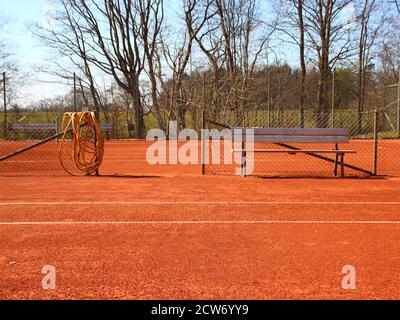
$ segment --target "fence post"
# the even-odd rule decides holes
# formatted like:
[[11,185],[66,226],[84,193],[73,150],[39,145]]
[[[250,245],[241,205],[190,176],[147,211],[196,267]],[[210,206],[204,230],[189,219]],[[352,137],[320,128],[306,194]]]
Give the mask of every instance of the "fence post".
[[202,175],[205,175],[206,173],[206,165],[205,167],[206,160],[206,156],[207,138],[205,134],[206,124],[206,112],[204,109],[202,112],[201,137],[201,165]]
[[334,117],[335,109],[335,78],[336,68],[333,69],[332,82],[332,104],[331,109],[332,107],[332,116],[331,123],[333,129],[335,126],[335,121]]
[[270,73],[268,70],[268,77],[267,82],[268,80],[267,86],[268,84],[267,102],[267,127],[270,128],[271,126],[270,116],[271,108],[271,103],[270,86],[271,82],[270,81]]
[[379,125],[378,121],[379,119],[379,115],[378,111],[375,111],[374,116],[374,141],[373,160],[373,173],[376,177],[377,173],[377,169],[378,153],[378,140],[379,136],[378,135]]
[[201,136],[201,165],[202,175],[205,175],[206,171],[206,167],[205,165],[206,161],[206,157],[207,137],[205,136],[206,122],[206,109],[207,107],[206,102],[207,84],[206,73],[204,73],[203,76],[203,108],[202,115]]
[[7,107],[6,90],[6,72],[3,72],[3,91],[4,115],[4,138],[7,139],[8,137],[8,131],[7,114]]

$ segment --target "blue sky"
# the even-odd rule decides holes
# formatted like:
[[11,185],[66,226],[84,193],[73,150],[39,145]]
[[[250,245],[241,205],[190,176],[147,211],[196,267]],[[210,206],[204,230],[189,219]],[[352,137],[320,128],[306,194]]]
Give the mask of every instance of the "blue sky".
[[[17,60],[21,69],[32,74],[32,76],[28,84],[23,88],[23,92],[20,94],[21,98],[19,102],[24,105],[34,101],[64,93],[70,88],[58,83],[53,84],[48,82],[52,80],[47,75],[35,73],[33,66],[45,64],[49,54],[49,50],[43,47],[40,42],[31,31],[30,25],[37,23],[46,25],[51,17],[55,12],[55,8],[53,4],[53,0],[0,0],[0,15],[6,17],[8,21],[6,29],[1,32],[1,36],[8,40],[6,41],[13,46],[17,55]],[[179,6],[180,0],[166,0],[166,11],[169,16],[175,12]],[[47,80],[43,83],[39,80]]]
[[28,83],[24,86],[23,91],[20,95],[21,99],[19,102],[24,105],[40,99],[52,96],[56,94],[65,92],[65,88],[57,84],[40,83],[33,71],[33,66],[41,64],[45,62],[46,49],[42,47],[39,40],[32,34],[30,26],[35,23],[43,24],[47,23],[49,15],[52,11],[51,1],[45,0],[0,0],[1,15],[5,17],[8,22],[5,29],[1,34],[14,49],[19,66],[22,71],[32,74]]
[[[33,65],[41,65],[45,64],[50,54],[49,50],[43,47],[40,42],[31,31],[30,25],[37,23],[46,25],[51,18],[55,13],[55,8],[52,4],[54,0],[0,0],[0,15],[8,18],[8,22],[6,29],[0,35],[5,38],[14,46],[20,68],[24,71],[32,73],[32,76],[28,84],[23,88],[19,102],[24,105],[44,98],[53,97],[58,94],[63,94],[71,88],[65,85],[48,83],[52,80],[48,75],[34,73]],[[179,9],[181,0],[165,0],[166,12],[166,16],[170,23],[175,23],[174,15]],[[46,82],[41,81],[39,80],[46,80]]]
[[[6,28],[5,37],[9,39],[13,43],[17,50],[20,61],[24,64],[35,63],[43,58],[43,52],[44,48],[41,47],[40,43],[30,31],[28,26],[32,23],[46,24],[55,10],[51,0],[0,0],[1,15],[3,15],[9,19],[9,22]],[[176,10],[180,0],[167,0],[167,10]]]
[[42,24],[46,21],[45,17],[47,12],[50,10],[51,6],[47,0],[0,0],[2,13],[9,21],[8,25],[6,26],[5,35],[16,48],[21,64],[32,63],[39,59],[42,51],[37,40],[31,33],[29,29],[29,24],[37,22]]

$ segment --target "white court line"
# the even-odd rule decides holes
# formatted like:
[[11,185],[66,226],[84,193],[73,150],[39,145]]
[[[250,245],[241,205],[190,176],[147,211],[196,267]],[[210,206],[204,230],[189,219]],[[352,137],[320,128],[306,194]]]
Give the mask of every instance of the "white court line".
[[59,222],[0,222],[0,226],[53,226],[94,225],[228,225],[226,224],[235,225],[291,225],[308,225],[312,224],[317,225],[370,225],[400,225],[400,221],[375,221],[371,220],[361,221],[312,221],[304,221],[276,220],[254,221],[214,221],[206,220],[204,221],[95,221],[89,222],[91,221]]
[[42,206],[61,205],[400,205],[400,202],[394,201],[64,201],[48,201],[44,202],[0,202],[0,206],[21,206],[38,205]]

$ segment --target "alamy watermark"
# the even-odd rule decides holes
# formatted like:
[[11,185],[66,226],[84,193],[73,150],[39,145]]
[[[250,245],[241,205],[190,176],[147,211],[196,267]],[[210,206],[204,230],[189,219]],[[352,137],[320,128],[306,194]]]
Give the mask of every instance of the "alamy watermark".
[[228,165],[236,165],[236,175],[243,175],[243,167],[246,166],[246,174],[251,174],[254,170],[254,129],[225,129],[221,130],[213,129],[202,129],[200,137],[196,131],[191,129],[185,129],[178,132],[176,120],[169,123],[168,135],[164,130],[158,129],[153,129],[148,132],[146,140],[155,142],[147,149],[146,156],[147,162],[152,165],[157,165],[178,164],[185,165],[208,164],[217,165],[221,164]]
[[41,285],[43,290],[55,290],[56,288],[56,268],[53,266],[49,265],[45,265],[42,269],[42,274],[44,274],[44,277],[42,278]]
[[356,288],[356,269],[354,266],[350,265],[344,265],[342,269],[342,274],[343,276],[341,284],[342,284],[342,289],[347,290],[355,290]]

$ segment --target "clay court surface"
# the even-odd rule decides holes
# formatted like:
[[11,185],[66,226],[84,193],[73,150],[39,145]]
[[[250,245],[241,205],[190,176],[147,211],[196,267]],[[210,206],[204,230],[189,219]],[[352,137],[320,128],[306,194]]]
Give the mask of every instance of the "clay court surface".
[[[187,175],[196,176],[201,174],[201,165],[177,165],[173,164],[161,165],[149,165],[146,160],[146,151],[153,142],[128,140],[122,141],[106,141],[104,161],[101,170],[102,175],[126,177],[149,176],[178,177]],[[254,155],[254,174],[259,176],[274,177],[331,177],[334,164],[302,154],[294,155],[283,154],[264,153]],[[59,164],[58,152],[61,142],[50,142],[1,163],[0,168],[0,176],[62,176],[66,175]],[[378,175],[400,176],[400,167],[397,162],[400,157],[400,140],[380,140],[378,146]],[[345,159],[345,163],[368,171],[373,171],[373,156],[374,144],[372,140],[354,140],[347,144],[342,144],[340,148],[348,150],[355,150],[357,154],[348,154]],[[219,150],[214,145],[209,144],[209,164],[206,168],[207,175],[235,175],[235,170],[240,168],[240,160],[231,164],[223,164],[224,150],[222,141]],[[33,144],[36,141],[0,141],[0,155],[6,155]],[[255,143],[255,149],[278,149],[276,145],[265,143]],[[365,173],[346,168],[346,176],[366,177]],[[312,144],[312,149],[330,149],[334,146],[323,144]],[[196,141],[191,143],[197,150],[197,158],[200,163],[201,144]],[[300,148],[311,148],[306,144],[296,144],[292,146]],[[216,157],[222,164],[213,164],[213,157]],[[179,142],[178,149],[183,145],[188,142]],[[329,154],[324,156],[333,159],[333,155]],[[165,156],[169,160],[169,152]]]
[[[71,177],[63,175],[0,176],[0,298],[5,299],[279,299],[400,299],[400,179],[392,176],[374,178],[352,177],[345,179],[335,179],[328,176],[332,166],[323,167],[324,177],[319,179],[311,176],[273,179],[254,177],[244,179],[233,176],[200,176],[198,166],[174,166],[158,167],[145,166],[141,152],[116,152],[122,147],[112,143],[106,154],[102,177]],[[55,266],[57,273],[57,288],[51,292],[41,289],[42,269],[45,264]],[[342,268],[346,265],[353,265],[357,271],[357,289],[348,291],[342,289]],[[279,168],[287,164],[277,157]]]
[[[1,252],[0,257],[0,298],[68,298],[187,299],[206,299],[373,298],[400,298],[400,259],[398,254],[400,247],[400,181],[396,179],[355,180],[307,179],[270,180],[253,178],[242,180],[236,177],[128,178],[70,178],[53,177],[46,179],[1,178],[0,229]],[[358,272],[357,290],[348,292],[341,288],[341,268],[348,264],[354,265]],[[57,290],[49,292],[41,289],[41,269],[45,264],[57,267]]]

